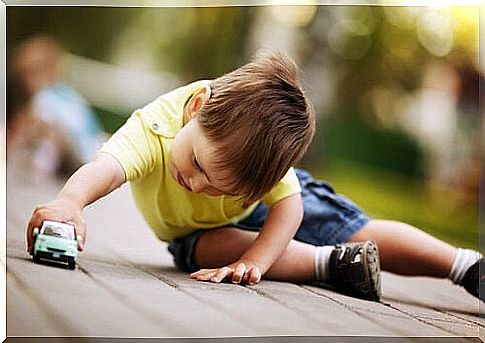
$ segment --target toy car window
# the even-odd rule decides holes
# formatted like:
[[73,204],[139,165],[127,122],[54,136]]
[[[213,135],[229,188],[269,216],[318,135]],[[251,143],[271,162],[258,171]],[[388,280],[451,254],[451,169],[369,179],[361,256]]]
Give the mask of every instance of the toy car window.
[[60,237],[68,239],[74,239],[74,234],[72,229],[65,227],[57,226],[46,225],[43,229],[43,234],[47,235]]

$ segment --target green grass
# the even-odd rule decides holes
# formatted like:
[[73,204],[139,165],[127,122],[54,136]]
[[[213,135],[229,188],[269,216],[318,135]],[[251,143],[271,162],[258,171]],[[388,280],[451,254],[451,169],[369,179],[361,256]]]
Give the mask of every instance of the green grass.
[[337,192],[342,194],[353,200],[366,213],[374,218],[399,220],[417,227],[445,241],[457,246],[479,249],[478,235],[478,204],[465,204],[453,199],[452,193],[448,196],[437,199],[431,196],[423,183],[401,175],[360,164],[340,160],[334,162],[324,171],[320,171],[315,168],[311,168],[314,176],[328,181],[333,185]]
[[129,114],[124,115],[120,113],[117,113],[97,107],[93,107],[94,111],[96,112],[100,122],[105,132],[112,134],[118,130],[126,121],[129,115]]

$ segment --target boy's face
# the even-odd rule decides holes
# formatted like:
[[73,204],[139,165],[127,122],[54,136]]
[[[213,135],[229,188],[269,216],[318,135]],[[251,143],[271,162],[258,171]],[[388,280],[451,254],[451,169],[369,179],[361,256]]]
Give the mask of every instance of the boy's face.
[[28,43],[22,49],[15,58],[13,68],[15,79],[21,89],[27,96],[31,96],[42,88],[54,83],[58,76],[58,62],[59,56],[56,49],[52,44],[41,39],[37,39]]
[[235,195],[228,187],[221,183],[221,180],[226,180],[229,172],[220,170],[214,167],[215,148],[214,144],[205,137],[198,123],[196,118],[193,118],[181,129],[175,138],[172,145],[170,170],[173,177],[180,185],[193,192],[198,193],[202,192],[213,196],[226,195]]

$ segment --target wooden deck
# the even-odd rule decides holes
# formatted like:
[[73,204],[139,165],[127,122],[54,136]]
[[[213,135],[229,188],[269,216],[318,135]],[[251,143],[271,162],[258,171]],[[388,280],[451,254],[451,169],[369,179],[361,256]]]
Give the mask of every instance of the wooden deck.
[[87,250],[78,257],[78,267],[75,271],[49,266],[34,264],[26,251],[24,234],[26,223],[35,204],[52,199],[60,187],[58,182],[32,182],[29,177],[10,167],[7,172],[7,337],[59,336],[68,337],[239,337],[251,336],[266,337],[266,341],[281,342],[282,337],[272,341],[271,336],[294,337],[289,341],[296,341],[295,336],[367,336],[369,342],[388,341],[389,337],[408,337],[407,341],[419,341],[418,337],[428,337],[440,342],[447,338],[455,338],[459,341],[480,341],[485,323],[479,316],[479,302],[449,281],[426,278],[407,278],[383,273],[383,303],[374,303],[348,297],[320,287],[263,280],[259,285],[243,286],[228,284],[213,284],[194,281],[175,269],[165,243],[158,241],[147,226],[133,204],[129,187],[124,186],[84,211],[88,226]]

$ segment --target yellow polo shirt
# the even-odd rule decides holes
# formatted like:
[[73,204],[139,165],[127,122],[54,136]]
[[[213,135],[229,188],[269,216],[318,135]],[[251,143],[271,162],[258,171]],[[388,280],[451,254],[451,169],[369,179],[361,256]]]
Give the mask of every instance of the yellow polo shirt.
[[[170,155],[172,142],[183,125],[183,108],[188,98],[205,85],[210,85],[210,81],[202,80],[174,90],[161,96],[143,108],[135,111],[127,121],[103,146],[101,150],[114,156],[120,163],[131,186],[135,202],[148,224],[161,240],[167,241],[184,236],[197,229],[215,228],[235,223],[249,215],[259,202],[254,203],[248,209],[243,209],[241,201],[235,196],[212,196],[202,193],[194,193],[187,190],[174,180],[170,172]],[[284,198],[301,191],[300,184],[292,167],[285,176],[261,201],[269,206]]]

